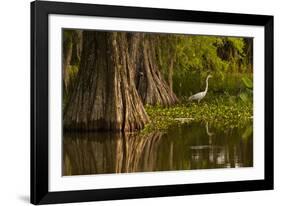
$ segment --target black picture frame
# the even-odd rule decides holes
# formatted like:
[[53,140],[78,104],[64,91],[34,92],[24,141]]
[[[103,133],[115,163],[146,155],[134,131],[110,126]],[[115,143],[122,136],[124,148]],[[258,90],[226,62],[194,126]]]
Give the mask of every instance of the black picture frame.
[[[139,198],[202,194],[233,192],[260,190],[268,190],[273,189],[274,182],[273,173],[273,83],[273,16],[241,14],[210,12],[178,10],[149,8],[144,8],[87,4],[55,2],[35,1],[31,3],[31,183],[31,203],[36,204],[65,203],[71,202],[92,201]],[[249,25],[264,26],[265,30],[265,63],[264,67],[265,71],[265,134],[264,133],[265,143],[264,151],[265,157],[265,168],[264,166],[265,178],[262,180],[239,181],[208,183],[156,186],[125,188],[64,191],[58,192],[49,192],[48,187],[48,120],[49,103],[48,90],[49,86],[48,71],[48,14],[78,15],[89,16],[111,17],[179,21]]]

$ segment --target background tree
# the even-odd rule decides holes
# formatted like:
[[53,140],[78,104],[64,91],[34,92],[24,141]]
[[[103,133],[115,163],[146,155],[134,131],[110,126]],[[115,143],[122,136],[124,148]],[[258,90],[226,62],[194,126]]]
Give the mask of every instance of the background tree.
[[141,34],[141,38],[138,57],[137,61],[137,65],[136,70],[137,68],[136,76],[137,88],[138,92],[142,99],[144,104],[155,105],[159,104],[160,105],[167,106],[172,105],[178,102],[178,100],[176,96],[165,80],[161,72],[159,61],[159,56],[156,51],[159,43],[157,35],[153,34]]

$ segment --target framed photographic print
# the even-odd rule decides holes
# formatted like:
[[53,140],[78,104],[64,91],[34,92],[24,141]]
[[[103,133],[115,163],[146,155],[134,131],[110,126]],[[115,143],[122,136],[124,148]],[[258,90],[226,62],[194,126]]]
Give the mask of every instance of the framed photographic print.
[[31,203],[36,204],[63,203],[71,202],[153,197],[231,192],[273,189],[273,16],[193,11],[55,2],[36,1],[31,3]]

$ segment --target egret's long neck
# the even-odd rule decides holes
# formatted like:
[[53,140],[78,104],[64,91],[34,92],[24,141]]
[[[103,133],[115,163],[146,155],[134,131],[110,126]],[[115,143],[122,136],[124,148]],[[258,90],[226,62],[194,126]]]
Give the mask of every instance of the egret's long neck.
[[210,78],[207,78],[206,81],[206,87],[204,92],[207,93],[208,89],[208,79]]

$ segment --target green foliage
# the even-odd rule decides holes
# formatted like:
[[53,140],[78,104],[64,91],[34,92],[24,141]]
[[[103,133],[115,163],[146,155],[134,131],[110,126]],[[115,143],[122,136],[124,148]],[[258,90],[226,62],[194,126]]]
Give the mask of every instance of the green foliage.
[[[245,86],[250,86],[252,80],[246,77],[248,76],[252,76],[252,63],[250,60],[252,40],[244,38],[232,37],[204,36],[196,35],[159,35],[154,41],[158,41],[157,54],[158,54],[161,71],[166,79],[168,79],[168,69],[171,64],[171,60],[174,59],[173,70],[173,90],[179,98],[184,98],[205,89],[205,79],[207,75],[211,73],[213,77],[210,81],[210,87],[212,92],[224,94],[237,95],[243,90]],[[247,76],[241,81],[241,78],[245,76]]]
[[245,86],[249,89],[253,89],[253,80],[246,76],[245,75],[242,79],[243,82]]
[[178,38],[175,52],[177,53],[176,66],[175,64],[176,69],[182,70],[183,69],[200,71],[201,72],[217,72],[223,75],[223,72],[231,72],[238,71],[242,66],[242,61],[245,55],[246,55],[244,47],[245,47],[245,43],[244,38],[230,37],[224,37],[191,35],[179,35],[173,38]]
[[243,126],[247,122],[252,121],[253,112],[253,108],[251,102],[246,102],[240,101],[240,99],[233,96],[229,97],[221,97],[213,98],[208,102],[203,102],[199,104],[195,103],[187,103],[167,108],[167,107],[156,106],[156,107],[146,105],[146,110],[152,122],[148,124],[142,132],[150,132],[156,130],[165,130],[172,126],[180,124],[188,124],[194,121],[210,122],[214,124],[218,125],[222,127],[233,128]]
[[220,58],[217,54],[217,45],[221,44],[221,39],[217,37],[209,36],[181,36],[180,42],[177,46],[177,61],[176,68],[179,69],[195,70],[200,71],[206,71],[204,72],[210,71],[221,70],[223,71],[227,69],[228,64]]
[[243,102],[247,102],[250,101],[250,98],[247,93],[244,92],[239,95],[239,96]]
[[235,51],[236,49],[239,54],[244,54],[244,43],[243,39],[245,38],[230,37],[225,38],[231,43],[231,45]]
[[246,88],[245,90],[241,92],[239,96],[242,101],[246,103],[248,102],[252,102],[253,100],[253,80],[245,76],[242,79],[242,81],[244,85]]
[[[252,85],[252,73],[225,73],[222,78],[221,74],[217,73],[212,73],[213,78],[209,79],[209,88],[206,98],[212,93],[219,94],[223,96],[234,95],[232,96],[238,95],[243,92],[248,88],[244,82],[246,80],[248,86]],[[176,72],[173,77],[174,85],[174,91],[177,96],[181,99],[185,99],[191,95],[204,90],[206,85],[205,78],[206,80],[206,74],[204,77],[200,72],[192,71],[185,71],[180,73]]]

